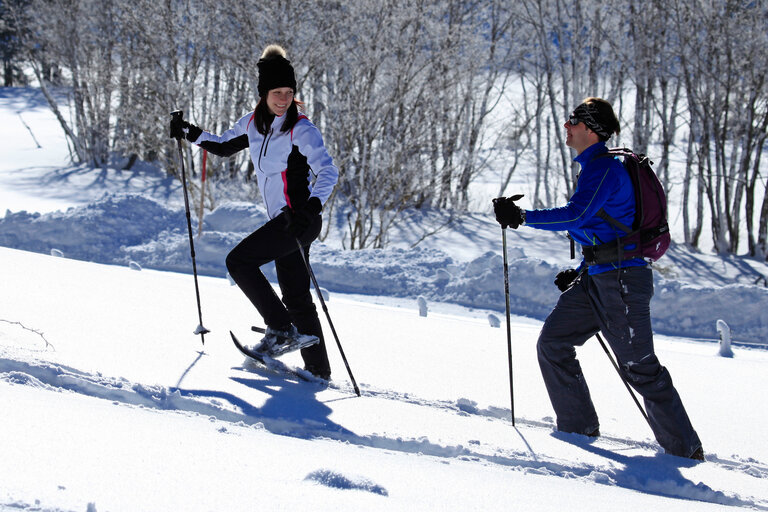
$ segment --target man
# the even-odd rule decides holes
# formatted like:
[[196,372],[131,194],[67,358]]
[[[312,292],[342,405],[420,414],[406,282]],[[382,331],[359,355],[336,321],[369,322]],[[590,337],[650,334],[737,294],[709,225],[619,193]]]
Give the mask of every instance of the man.
[[[588,265],[583,259],[579,268],[559,272],[554,283],[563,291],[555,307],[544,323],[537,345],[539,365],[557,418],[557,430],[599,437],[599,422],[575,350],[600,330],[615,353],[624,378],[644,399],[649,420],[657,440],[668,454],[704,460],[701,443],[690,421],[669,373],[660,363],[654,352],[649,306],[653,291],[652,271],[642,258],[620,260],[617,252],[616,261]],[[630,177],[619,160],[606,155],[606,141],[621,128],[610,103],[600,98],[588,98],[573,111],[565,124],[567,145],[576,151],[581,170],[573,196],[565,206],[551,209],[523,210],[514,203],[523,196],[493,199],[496,220],[504,227],[517,228],[522,225],[552,231],[566,230],[584,251],[596,250],[597,246],[614,241],[622,234],[601,216],[605,213],[622,223],[631,227],[635,212],[635,199]]]

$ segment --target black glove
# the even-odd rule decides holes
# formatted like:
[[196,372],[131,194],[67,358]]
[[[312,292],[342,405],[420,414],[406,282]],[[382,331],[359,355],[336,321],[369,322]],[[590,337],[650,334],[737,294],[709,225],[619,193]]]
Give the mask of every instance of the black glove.
[[497,221],[503,228],[510,227],[516,230],[525,220],[525,215],[523,210],[514,203],[524,197],[522,193],[507,198],[503,197],[498,197],[493,199],[494,212]]
[[569,269],[561,271],[557,274],[555,278],[554,283],[562,293],[569,289],[572,284],[579,275],[579,271],[575,269]]
[[295,210],[289,208],[285,208],[286,216],[286,229],[293,237],[300,238],[308,228],[322,209],[322,205],[318,197],[310,197],[303,207]]
[[170,124],[170,138],[179,140],[184,137],[191,142],[195,142],[199,137],[202,132],[202,129],[184,120],[180,117],[172,117]]

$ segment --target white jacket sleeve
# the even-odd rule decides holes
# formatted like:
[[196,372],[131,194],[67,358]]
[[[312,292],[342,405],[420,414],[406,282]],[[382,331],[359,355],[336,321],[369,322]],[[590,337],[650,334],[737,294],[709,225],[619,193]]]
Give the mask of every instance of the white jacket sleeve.
[[302,118],[293,128],[293,144],[297,146],[301,154],[305,156],[315,178],[310,197],[317,197],[323,205],[330,196],[338,180],[339,172],[327,150],[324,145],[322,137],[317,127],[306,118]]

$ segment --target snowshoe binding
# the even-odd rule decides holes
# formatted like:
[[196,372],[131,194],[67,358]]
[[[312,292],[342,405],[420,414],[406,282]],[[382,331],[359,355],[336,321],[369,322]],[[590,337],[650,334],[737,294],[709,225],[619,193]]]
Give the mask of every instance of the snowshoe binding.
[[[263,331],[265,335],[258,344],[253,347],[253,351],[263,354],[270,357],[278,357],[284,354],[311,346],[320,342],[317,336],[299,333],[294,325],[290,324],[287,327],[278,329],[268,327]],[[253,329],[261,331],[261,329]]]

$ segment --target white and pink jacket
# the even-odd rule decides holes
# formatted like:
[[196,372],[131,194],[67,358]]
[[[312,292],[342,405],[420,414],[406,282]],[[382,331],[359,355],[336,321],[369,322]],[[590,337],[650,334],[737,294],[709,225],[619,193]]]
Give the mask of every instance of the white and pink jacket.
[[299,208],[311,197],[317,197],[324,205],[338,180],[338,170],[325,147],[319,130],[307,117],[301,114],[293,129],[286,132],[280,131],[286,116],[274,118],[268,135],[263,135],[256,130],[253,113],[249,113],[238,120],[232,128],[219,136],[204,131],[194,143],[215,155],[226,157],[248,147],[254,165],[257,182],[270,218],[276,217],[284,207]]

